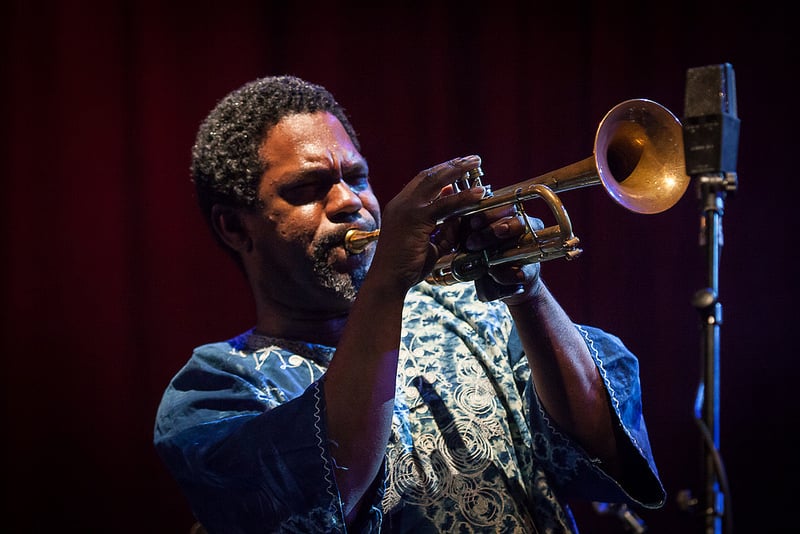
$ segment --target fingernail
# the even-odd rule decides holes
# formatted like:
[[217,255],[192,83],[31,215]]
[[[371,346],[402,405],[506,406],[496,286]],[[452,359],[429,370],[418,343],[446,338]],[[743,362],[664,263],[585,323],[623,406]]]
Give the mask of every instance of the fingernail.
[[508,235],[510,230],[510,226],[506,223],[502,223],[495,226],[494,231],[495,236],[500,238],[504,237]]

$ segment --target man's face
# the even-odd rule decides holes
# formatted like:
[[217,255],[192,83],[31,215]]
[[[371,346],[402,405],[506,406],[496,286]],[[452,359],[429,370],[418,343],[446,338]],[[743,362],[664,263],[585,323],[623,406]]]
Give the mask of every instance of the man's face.
[[344,248],[344,235],[349,228],[374,229],[380,225],[379,205],[369,184],[367,164],[338,120],[329,113],[320,112],[311,114],[295,114],[284,118],[270,130],[258,153],[267,166],[259,187],[259,195],[264,208],[250,217],[255,257],[258,262],[258,290],[268,298],[279,302],[294,310],[340,313],[348,309],[364,277],[373,253],[373,247],[359,255],[349,255]]

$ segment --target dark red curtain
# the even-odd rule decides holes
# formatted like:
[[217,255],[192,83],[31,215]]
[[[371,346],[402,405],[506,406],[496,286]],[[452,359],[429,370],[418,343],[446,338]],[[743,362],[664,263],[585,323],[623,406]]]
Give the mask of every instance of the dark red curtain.
[[[515,183],[591,156],[595,129],[607,110],[628,97],[650,98],[682,115],[686,69],[729,61],[735,67],[741,125],[738,190],[725,201],[721,266],[721,449],[733,495],[734,518],[737,532],[773,532],[795,522],[790,474],[797,458],[789,436],[796,421],[798,368],[790,329],[796,325],[796,173],[791,171],[798,118],[796,95],[797,30],[787,10],[768,3],[739,6],[729,2],[543,2],[533,1],[376,3],[228,1],[33,2],[13,0],[0,7],[3,142],[0,146],[2,270],[3,528],[7,532],[187,532],[193,520],[186,504],[157,458],[151,444],[154,415],[163,388],[197,344],[233,336],[251,325],[254,317],[247,287],[231,262],[214,246],[196,210],[188,174],[189,154],[196,127],[219,98],[242,83],[266,74],[294,73],[329,87],[347,108],[359,132],[378,196],[385,203],[417,171],[454,156],[481,153],[487,181],[496,187]],[[700,317],[691,304],[692,294],[708,285],[697,197],[692,186],[675,208],[656,216],[637,215],[620,208],[599,187],[561,194],[585,251],[578,260],[545,263],[543,274],[574,320],[601,326],[621,336],[640,357],[645,407],[654,450],[670,498],[663,511],[640,513],[653,533],[700,532],[702,523],[676,503],[683,489],[703,496],[703,453],[692,410],[702,370]],[[576,509],[586,532],[622,532],[620,523],[579,503]]]

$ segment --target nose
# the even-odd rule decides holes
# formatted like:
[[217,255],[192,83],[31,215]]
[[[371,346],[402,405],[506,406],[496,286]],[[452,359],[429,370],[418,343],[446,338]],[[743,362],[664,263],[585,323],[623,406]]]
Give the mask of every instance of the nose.
[[330,190],[328,194],[327,205],[328,216],[332,221],[343,215],[350,215],[358,212],[363,206],[363,202],[357,193],[344,180],[340,179]]

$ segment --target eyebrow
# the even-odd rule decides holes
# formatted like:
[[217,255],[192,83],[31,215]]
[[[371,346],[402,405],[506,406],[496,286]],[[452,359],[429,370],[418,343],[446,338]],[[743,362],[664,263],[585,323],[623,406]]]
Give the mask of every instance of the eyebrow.
[[[301,176],[306,174],[329,173],[336,168],[329,165],[327,160],[321,161],[310,161],[305,163],[297,171],[296,175]],[[353,172],[364,172],[368,174],[369,167],[365,159],[360,158],[356,159],[343,160],[340,165],[341,171],[344,176]]]

